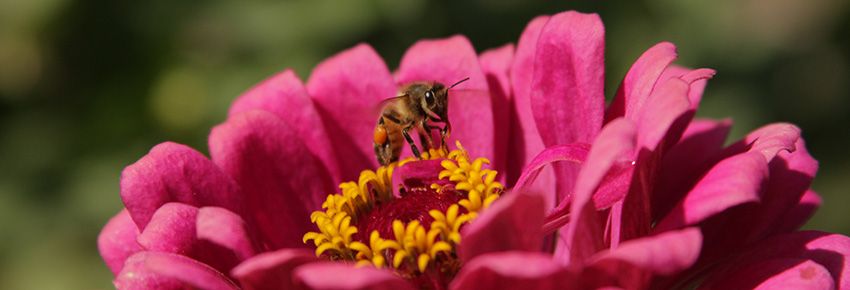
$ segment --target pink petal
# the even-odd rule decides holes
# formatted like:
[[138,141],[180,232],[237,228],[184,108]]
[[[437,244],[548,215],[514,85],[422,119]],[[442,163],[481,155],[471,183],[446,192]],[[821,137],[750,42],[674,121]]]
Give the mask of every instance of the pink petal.
[[618,248],[599,253],[592,258],[590,264],[594,267],[611,267],[621,262],[625,262],[631,265],[650,272],[661,275],[669,275],[688,268],[695,263],[699,255],[702,243],[702,236],[698,228],[687,228],[682,230],[666,232],[658,235],[630,240],[621,244]]
[[206,265],[181,255],[159,252],[140,252],[128,258],[124,268],[114,281],[116,288],[130,290],[141,289],[145,290],[152,289],[187,289],[185,288],[216,290],[239,289],[236,285],[221,273]]
[[579,265],[592,255],[602,249],[602,227],[599,223],[599,219],[592,200],[592,196],[599,184],[612,166],[617,162],[632,155],[635,148],[636,133],[634,125],[630,121],[623,119],[618,119],[611,122],[606,126],[595,140],[588,156],[587,161],[583,164],[576,183],[570,212],[573,220],[568,224],[566,233],[563,237],[570,245],[570,263]]
[[[556,162],[564,161],[579,165],[585,160],[588,152],[588,146],[581,144],[570,144],[566,145],[557,145],[545,149],[538,155],[524,168],[522,173],[513,188],[513,191],[519,191],[538,192],[543,194],[546,204],[545,209],[551,208],[555,205],[557,200],[553,190],[545,183],[542,185],[537,181],[546,166]],[[563,207],[566,212],[568,203],[558,204],[559,208]]]
[[612,102],[606,112],[605,118],[606,122],[622,116],[631,117],[636,115],[636,113],[641,111],[650,94],[664,71],[677,57],[676,47],[672,43],[666,42],[661,42],[650,48],[639,57],[628,71],[621,84]]
[[314,69],[307,84],[307,91],[312,97],[323,120],[330,144],[347,144],[347,146],[333,146],[342,176],[342,180],[355,180],[362,169],[375,167],[377,163],[373,151],[372,135],[379,113],[379,101],[396,96],[396,87],[386,66],[378,54],[368,44],[359,44],[324,61]]
[[413,286],[406,281],[389,271],[367,267],[359,268],[355,268],[350,264],[330,263],[314,263],[298,267],[295,272],[296,283],[300,285],[301,289],[328,290],[332,289],[347,290],[376,290],[413,289]]
[[488,89],[491,95],[491,101],[493,106],[494,124],[494,132],[495,160],[493,160],[493,168],[502,173],[499,177],[504,181],[505,176],[516,176],[508,171],[513,170],[519,171],[519,167],[507,167],[506,163],[510,138],[513,124],[510,115],[512,113],[511,86],[509,75],[514,53],[514,47],[511,43],[499,48],[487,50],[480,55],[479,61],[488,83]]
[[800,137],[800,129],[792,124],[782,123],[775,123],[760,128],[750,133],[742,140],[730,146],[727,151],[731,152],[754,151],[760,152],[764,156],[766,160],[770,161],[781,151],[787,151],[792,152],[796,149],[795,144]]
[[198,210],[196,207],[179,203],[169,203],[162,206],[153,216],[151,221],[138,237],[138,242],[145,250],[152,251],[175,253],[188,256],[192,255],[197,242],[196,233],[196,221]]
[[135,163],[125,168],[121,178],[121,196],[127,209],[139,228],[145,228],[155,211],[162,205],[169,202],[179,202],[196,206],[218,206],[226,208],[237,213],[242,213],[241,193],[236,183],[199,152],[184,145],[170,142],[166,142],[153,147],[150,152]]
[[[512,117],[514,125],[511,129],[512,135],[508,159],[508,168],[523,168],[545,148],[537,128],[532,111],[531,102],[531,88],[538,37],[544,26],[549,21],[549,16],[538,16],[527,25],[519,40],[516,53],[510,71],[513,95],[513,108]],[[542,188],[549,192],[554,192],[555,181],[553,170],[544,170],[539,182]],[[519,178],[519,172],[509,171],[507,180],[511,182]]]
[[196,229],[198,239],[207,241],[224,248],[231,252],[240,261],[250,258],[256,253],[247,225],[241,217],[223,208],[215,207],[204,207],[199,209],[197,216]]
[[460,244],[459,255],[462,261],[469,261],[478,256],[489,253],[504,251],[533,251],[541,249],[543,236],[541,230],[544,216],[542,196],[538,194],[513,191],[502,197],[476,219],[462,230],[462,243]]
[[[740,272],[741,268],[756,263],[778,259],[799,259],[810,260],[822,266],[827,270],[834,281],[835,288],[844,289],[850,286],[850,238],[842,235],[813,231],[802,231],[772,237],[751,247],[734,259],[730,259],[717,266],[715,271],[708,276],[706,280],[708,286],[715,281],[722,281],[734,273]],[[783,269],[789,269],[792,265]],[[814,277],[816,275],[805,275]]]
[[292,70],[288,69],[263,81],[240,96],[230,108],[228,116],[234,116],[240,113],[257,109],[271,112],[292,126],[301,140],[306,144],[312,144],[307,148],[326,165],[333,178],[334,183],[341,182],[337,160],[325,129],[318,111],[299,78]]
[[721,152],[731,127],[731,119],[717,121],[704,119],[697,119],[688,126],[679,142],[670,148],[662,160],[656,189],[651,197],[652,203],[653,217],[656,221],[668,213],[682,197],[710,167],[713,164],[707,164],[709,160]]
[[141,247],[136,243],[136,239],[139,234],[139,230],[126,209],[122,209],[118,214],[111,218],[101,231],[98,237],[98,248],[101,256],[114,275],[117,275],[121,270],[127,257],[141,250]]
[[614,229],[616,234],[611,235],[611,247],[616,247],[619,242],[646,235],[649,231],[651,223],[650,195],[653,191],[658,170],[659,161],[667,147],[679,139],[686,126],[674,127],[675,122],[689,122],[692,115],[688,110],[689,105],[687,97],[688,84],[680,79],[670,79],[652,92],[645,106],[633,116],[637,126],[637,144],[641,151],[636,156],[636,166],[629,192],[623,201],[615,206],[612,217],[617,219],[611,221],[618,226]]
[[828,271],[822,266],[810,260],[794,258],[784,258],[759,261],[744,266],[740,266],[738,270],[725,277],[717,277],[716,280],[706,281],[707,285],[702,285],[699,289],[835,289],[835,282]]
[[334,191],[329,176],[319,160],[312,155],[306,145],[299,140],[292,128],[273,115],[263,111],[252,111],[235,116],[212,130],[209,141],[212,160],[241,185],[250,215],[244,216],[248,222],[255,223],[259,228],[261,240],[266,242],[268,249],[276,249],[286,247],[305,247],[300,238],[306,232],[314,228],[309,219],[310,212],[319,208],[326,195]]
[[807,190],[796,204],[791,208],[780,218],[776,222],[773,229],[773,233],[782,233],[791,232],[801,227],[813,216],[815,212],[822,204],[822,199],[814,190]]
[[594,138],[602,125],[604,102],[603,88],[604,82],[604,28],[598,15],[568,11],[553,16],[543,28],[537,43],[531,94],[531,104],[537,126],[543,141],[548,146],[581,142],[588,142]]
[[759,201],[759,194],[768,175],[768,168],[764,157],[756,152],[750,152],[726,159],[715,165],[677,205],[670,213],[659,222],[653,231],[660,232],[680,228],[699,223],[706,219],[732,207],[750,202]]
[[460,140],[464,146],[476,155],[491,158],[495,157],[494,142],[494,129],[493,100],[489,92],[487,80],[479,64],[478,58],[472,45],[467,38],[459,35],[443,39],[429,40],[421,40],[409,48],[402,58],[396,75],[396,81],[399,85],[417,81],[435,81],[449,86],[469,76],[469,81],[460,84],[449,92],[449,119],[453,128],[451,136],[453,140]]
[[571,274],[548,256],[541,253],[531,252],[503,252],[484,255],[466,263],[452,282],[450,289],[534,289],[571,289],[575,279]]
[[315,262],[320,260],[310,251],[299,249],[285,249],[272,252],[263,253],[243,262],[232,270],[232,276],[238,279],[244,289],[249,290],[295,289],[296,285],[294,284],[293,275],[295,268],[305,264]]

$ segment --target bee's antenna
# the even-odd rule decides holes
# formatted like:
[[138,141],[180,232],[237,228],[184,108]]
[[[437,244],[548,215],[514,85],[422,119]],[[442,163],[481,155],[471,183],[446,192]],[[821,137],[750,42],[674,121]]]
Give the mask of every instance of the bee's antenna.
[[457,82],[452,85],[451,85],[449,89],[450,89],[470,79],[470,77],[467,77]]

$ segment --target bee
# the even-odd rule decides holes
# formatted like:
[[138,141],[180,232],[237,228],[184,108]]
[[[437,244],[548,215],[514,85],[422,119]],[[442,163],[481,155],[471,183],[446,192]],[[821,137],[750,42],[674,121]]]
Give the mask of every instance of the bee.
[[[435,148],[432,133],[434,129],[439,129],[441,138],[439,146],[445,148],[445,139],[450,135],[451,125],[448,118],[448,90],[470,78],[465,78],[448,87],[438,82],[416,82],[408,84],[402,87],[398,96],[384,101],[374,132],[373,141],[374,149],[378,162],[383,166],[398,160],[403,146],[403,141],[408,143],[414,156],[421,159],[421,154],[410,134],[411,129],[415,128],[418,134],[422,148],[426,152],[431,148]],[[443,123],[443,128],[439,127],[434,123]]]

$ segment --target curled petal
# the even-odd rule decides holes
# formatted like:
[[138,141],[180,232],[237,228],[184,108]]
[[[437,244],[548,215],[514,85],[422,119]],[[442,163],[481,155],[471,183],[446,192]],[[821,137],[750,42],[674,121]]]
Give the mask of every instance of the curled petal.
[[355,268],[353,266],[339,263],[314,263],[298,267],[295,272],[295,278],[296,282],[303,289],[328,290],[332,289],[349,290],[373,290],[414,289],[413,286],[406,281],[390,272],[369,267]]
[[226,208],[237,213],[242,213],[242,207],[241,194],[235,182],[226,175],[210,161],[200,153],[184,145],[170,142],[166,142],[153,147],[148,154],[135,163],[125,168],[121,178],[121,197],[127,209],[139,228],[144,228],[158,208],[167,202],[178,202],[195,206],[218,206]]
[[246,223],[240,216],[223,208],[215,207],[203,207],[198,210],[196,225],[197,238],[201,240],[205,240],[224,248],[231,252],[240,261],[244,260],[254,255],[256,251],[252,243],[252,239]]
[[101,256],[114,275],[117,275],[121,270],[127,257],[141,250],[140,246],[135,242],[139,234],[139,230],[126,209],[122,209],[118,214],[111,218],[101,231],[98,237],[98,248]]
[[513,60],[514,52],[514,47],[511,43],[499,48],[488,50],[482,53],[479,59],[483,71],[487,80],[493,107],[494,123],[494,128],[502,128],[494,131],[495,160],[492,168],[504,174],[499,175],[503,182],[506,176],[516,176],[516,173],[510,173],[509,170],[517,170],[518,168],[507,167],[505,163],[509,157],[508,153],[510,136],[515,122],[511,122],[511,116],[512,110],[511,101],[511,86],[509,76],[509,71]]
[[666,42],[661,42],[650,48],[638,58],[629,70],[623,80],[611,104],[606,111],[606,122],[622,116],[631,117],[641,110],[657,82],[663,79],[659,78],[666,69],[677,57],[676,47],[672,43]]
[[305,264],[320,261],[312,251],[301,249],[284,249],[271,252],[262,253],[247,260],[235,267],[232,271],[232,276],[238,280],[244,289],[254,290],[295,289],[293,277],[295,269],[300,266]]
[[449,289],[569,289],[575,286],[575,277],[548,256],[541,253],[529,252],[513,252],[494,253],[483,255],[467,263],[461,270],[452,282]]
[[235,290],[239,288],[223,274],[208,266],[199,262],[181,255],[161,252],[139,252],[128,258],[124,267],[114,282],[117,289],[135,290],[160,289],[184,289],[188,288],[216,290]]
[[591,260],[592,267],[609,267],[624,261],[630,265],[655,274],[664,275],[670,275],[685,269],[694,264],[699,256],[702,242],[702,236],[698,228],[687,228],[682,230],[666,232],[659,235],[635,239],[624,242],[618,248],[597,254]]

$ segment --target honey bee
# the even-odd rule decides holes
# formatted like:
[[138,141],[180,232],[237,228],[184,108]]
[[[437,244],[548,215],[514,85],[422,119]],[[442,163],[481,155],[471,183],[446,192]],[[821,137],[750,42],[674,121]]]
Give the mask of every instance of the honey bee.
[[[398,160],[405,140],[409,145],[414,156],[421,159],[421,154],[410,134],[410,130],[415,128],[418,134],[422,148],[426,152],[431,148],[435,148],[431,133],[435,129],[439,129],[441,138],[439,146],[445,148],[445,140],[451,132],[451,125],[448,118],[448,90],[470,78],[465,78],[448,87],[438,82],[416,82],[408,84],[402,87],[398,96],[382,102],[381,113],[374,131],[373,141],[374,149],[378,162],[383,166]],[[444,123],[443,128],[439,127],[434,123]]]

